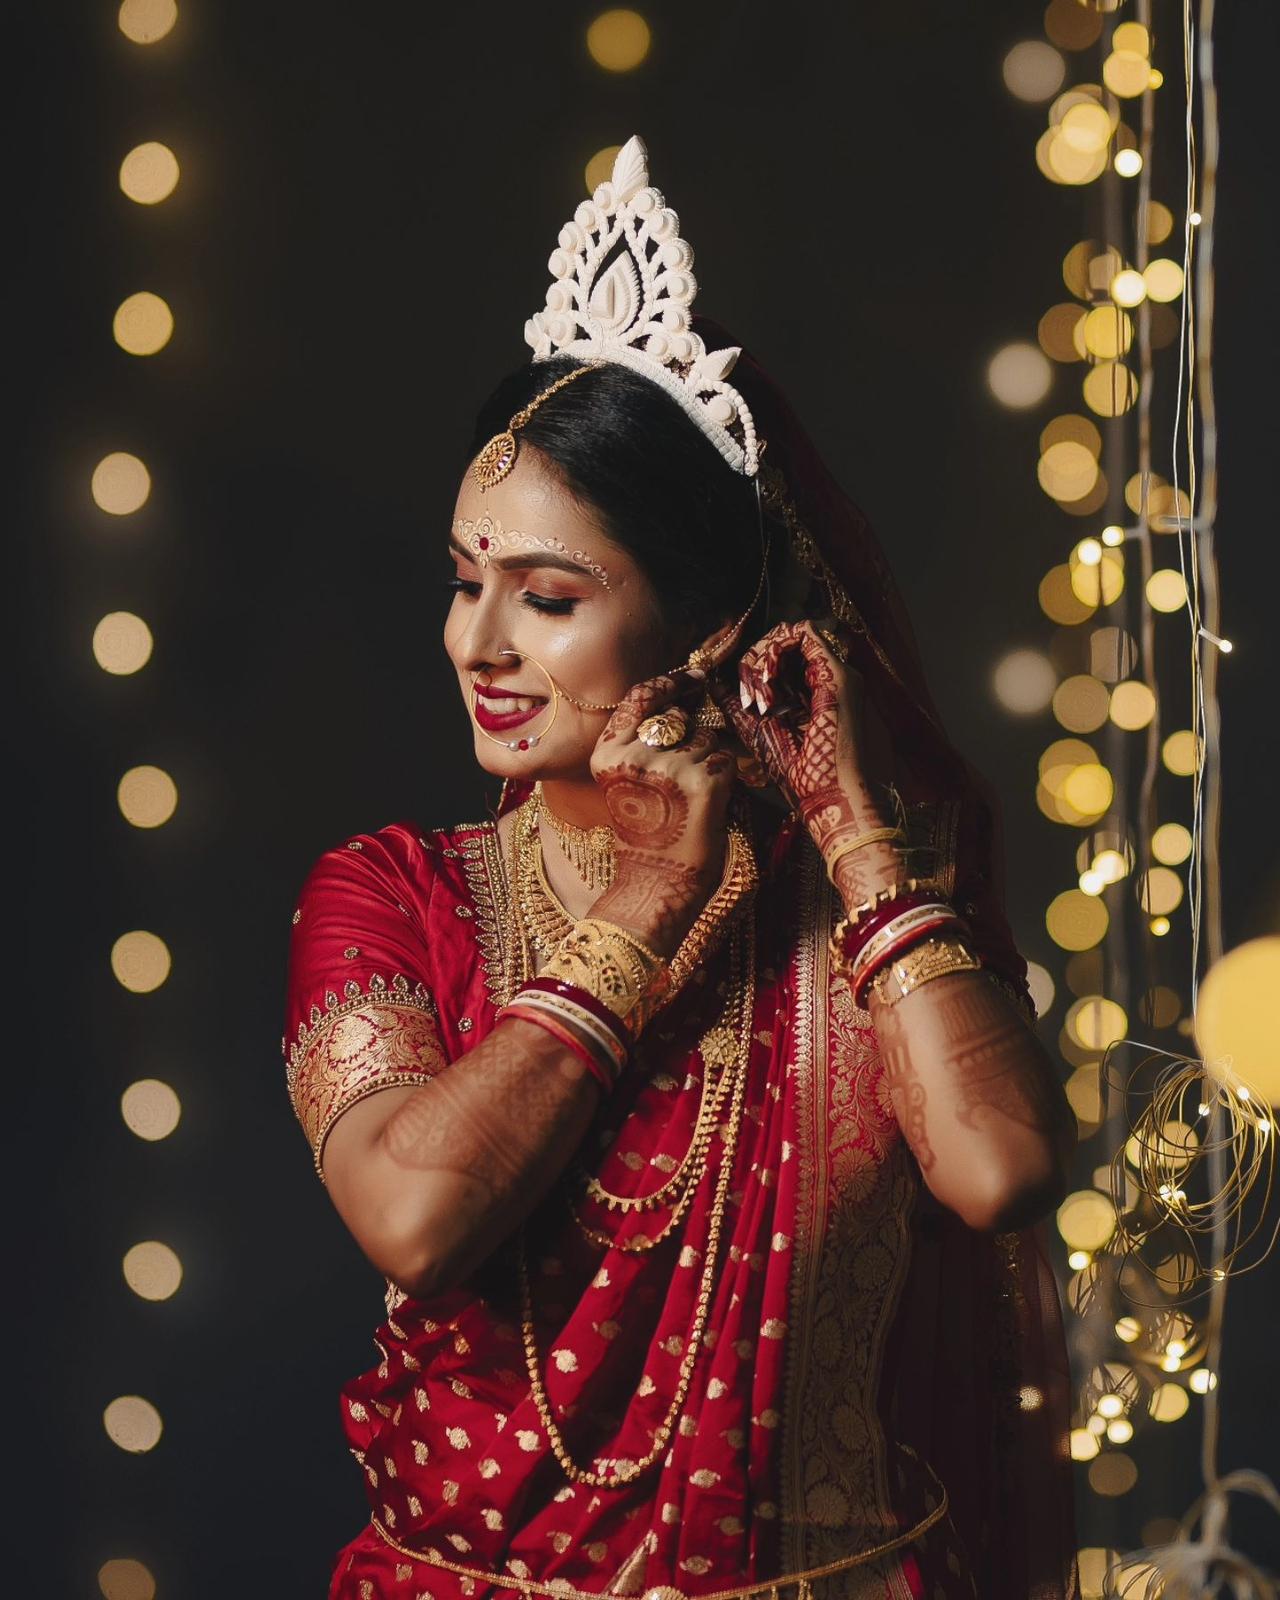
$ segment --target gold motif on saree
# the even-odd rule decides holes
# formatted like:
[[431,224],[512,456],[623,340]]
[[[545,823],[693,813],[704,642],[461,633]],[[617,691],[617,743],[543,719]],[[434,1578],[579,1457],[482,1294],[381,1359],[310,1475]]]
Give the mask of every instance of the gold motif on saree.
[[[784,1571],[825,1564],[893,1537],[901,1528],[890,1497],[887,1443],[877,1409],[884,1345],[909,1268],[910,1218],[920,1179],[892,1107],[884,1067],[869,1013],[855,1006],[846,981],[831,969],[827,940],[839,907],[813,852],[806,852],[799,889],[805,914],[796,959],[796,1089],[799,1167],[782,1460]],[[951,801],[908,808],[908,841],[919,851],[911,869],[933,875],[944,893],[954,890],[957,806]],[[892,1553],[822,1579],[818,1600],[911,1600],[900,1558]]]

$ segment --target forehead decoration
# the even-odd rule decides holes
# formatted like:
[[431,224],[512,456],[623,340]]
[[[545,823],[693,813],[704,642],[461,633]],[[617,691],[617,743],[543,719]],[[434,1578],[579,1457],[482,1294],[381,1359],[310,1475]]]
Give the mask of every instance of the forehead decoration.
[[483,568],[503,553],[543,550],[552,552],[574,562],[596,578],[606,590],[610,590],[606,569],[589,557],[585,551],[569,549],[562,541],[552,538],[543,538],[504,526],[498,519],[486,513],[477,519],[455,519],[453,529],[457,540],[469,553],[478,566]]

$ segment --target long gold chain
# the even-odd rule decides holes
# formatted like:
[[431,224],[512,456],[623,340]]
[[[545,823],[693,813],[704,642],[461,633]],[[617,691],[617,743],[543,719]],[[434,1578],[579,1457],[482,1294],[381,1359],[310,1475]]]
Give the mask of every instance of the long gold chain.
[[653,1448],[638,1460],[619,1458],[614,1461],[612,1474],[593,1472],[574,1463],[552,1415],[543,1380],[534,1327],[524,1224],[519,1231],[518,1263],[522,1305],[522,1330],[526,1362],[533,1399],[556,1458],[569,1479],[601,1487],[613,1487],[633,1480],[655,1462],[667,1447],[688,1391],[709,1312],[725,1208],[742,1121],[755,995],[754,911],[752,907],[733,931],[734,942],[739,944],[739,978],[727,1007],[737,1012],[738,1033],[729,1121],[712,1201],[704,1261],[691,1330],[679,1368],[676,1389],[665,1417],[654,1434]]
[[[662,1241],[678,1223],[704,1170],[710,1134],[727,1092],[735,1042],[731,1024],[722,1021],[705,1034],[699,1044],[704,1064],[703,1090],[694,1131],[680,1164],[659,1187],[640,1196],[622,1196],[608,1190],[576,1157],[572,1163],[577,1181],[593,1199],[622,1212],[656,1209],[672,1196],[673,1213],[660,1232],[617,1241],[618,1247],[636,1254]],[[538,788],[517,814],[512,841],[512,875],[520,922],[538,953],[547,954],[573,926],[573,920],[546,879],[537,828],[539,816],[546,811]],[[698,916],[671,964],[686,980],[716,927],[725,920],[725,905],[735,911],[757,880],[754,856],[746,830],[736,823],[730,831],[728,860],[720,889]],[[582,1219],[570,1199],[569,1208],[577,1227],[595,1244],[613,1243],[611,1236],[593,1228]],[[533,963],[530,956],[524,958],[526,978]]]

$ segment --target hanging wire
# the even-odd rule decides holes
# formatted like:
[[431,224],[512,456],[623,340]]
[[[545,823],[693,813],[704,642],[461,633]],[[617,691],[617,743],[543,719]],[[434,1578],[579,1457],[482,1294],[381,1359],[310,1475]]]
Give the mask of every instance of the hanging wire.
[[[1217,1463],[1221,1419],[1217,1376],[1220,1370],[1227,1280],[1244,1270],[1236,1260],[1256,1231],[1240,1233],[1243,1204],[1265,1170],[1264,1213],[1271,1196],[1275,1135],[1270,1109],[1225,1067],[1157,1051],[1144,1064],[1166,1057],[1147,1106],[1111,1165],[1111,1186],[1120,1248],[1137,1247],[1150,1235],[1124,1213],[1126,1153],[1135,1152],[1141,1192],[1157,1213],[1154,1227],[1171,1223],[1187,1241],[1199,1268],[1198,1236],[1209,1236],[1209,1261],[1192,1279],[1208,1280],[1204,1407],[1200,1460],[1203,1491],[1179,1522],[1173,1540],[1130,1552],[1104,1574],[1103,1593],[1129,1600],[1205,1600],[1228,1592],[1236,1600],[1280,1600],[1276,1577],[1229,1545],[1229,1495],[1254,1494],[1280,1515],[1280,1494],[1267,1476],[1250,1468],[1220,1475]],[[1190,628],[1193,741],[1192,849],[1188,869],[1188,899],[1192,933],[1191,1012],[1197,1016],[1202,927],[1210,966],[1223,954],[1221,875],[1218,860],[1221,797],[1220,722],[1217,698],[1218,580],[1214,535],[1217,501],[1217,424],[1213,381],[1214,239],[1219,133],[1213,49],[1214,0],[1200,0],[1198,31],[1192,18],[1192,0],[1181,0],[1186,176],[1181,323],[1173,437],[1173,505]],[[1149,431],[1140,425],[1142,532],[1146,538],[1150,474]],[[1187,1199],[1191,1171],[1204,1163],[1209,1197],[1201,1203]],[[1179,476],[1180,427],[1185,429],[1188,516],[1184,524]],[[1194,92],[1200,87],[1204,166],[1197,172]],[[1150,742],[1143,791],[1144,821],[1153,795],[1154,774]],[[1140,250],[1145,252],[1148,189],[1143,189],[1139,209]],[[1197,478],[1196,399],[1200,404],[1203,490]],[[1195,1131],[1196,1138],[1169,1139],[1169,1123]],[[1149,342],[1143,337],[1143,389],[1149,388]],[[1150,29],[1150,0],[1139,0],[1139,18]],[[1113,1050],[1137,1042],[1121,1039],[1103,1055],[1104,1073]],[[1274,1230],[1261,1259],[1275,1246]]]

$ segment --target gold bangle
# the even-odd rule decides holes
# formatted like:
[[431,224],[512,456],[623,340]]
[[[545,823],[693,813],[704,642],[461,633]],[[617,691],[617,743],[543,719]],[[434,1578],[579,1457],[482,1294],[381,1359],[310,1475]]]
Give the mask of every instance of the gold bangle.
[[897,826],[884,826],[860,834],[849,840],[844,841],[835,849],[832,859],[826,863],[828,875],[834,883],[835,868],[845,855],[868,844],[894,838],[906,838],[903,830]]
[[927,981],[950,973],[981,968],[981,960],[960,939],[935,937],[924,940],[885,965],[870,981],[880,1001],[893,1005]]
[[636,1036],[670,983],[668,964],[629,930],[600,918],[583,918],[564,936],[538,974],[544,977],[558,978],[585,988],[623,1021],[632,1037]]

